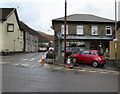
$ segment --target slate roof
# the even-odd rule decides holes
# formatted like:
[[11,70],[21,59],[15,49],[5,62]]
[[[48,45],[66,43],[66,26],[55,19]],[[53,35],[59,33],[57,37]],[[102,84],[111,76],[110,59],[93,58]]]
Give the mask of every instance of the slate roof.
[[14,12],[17,20],[18,25],[20,28],[18,13],[17,15],[17,10],[14,8],[0,8],[0,21],[6,21],[10,15]]
[[0,20],[4,21],[8,19],[7,18],[11,15],[10,14],[15,11],[17,10],[14,8],[0,8],[0,13],[1,15]]
[[31,28],[27,25],[21,21],[19,21],[20,25],[20,29],[31,34],[32,35],[36,36],[40,36],[38,32],[37,32],[33,29]]
[[[109,19],[100,17],[94,15],[88,14],[75,14],[67,16],[67,21],[76,21],[89,22],[109,22],[114,23],[114,20]],[[62,18],[53,19],[52,21],[64,21],[64,17],[60,17]]]
[[29,33],[34,36],[37,36],[38,37],[38,41],[41,42],[48,42],[53,39],[53,36],[48,35],[44,33],[40,33],[38,30],[38,32],[35,30],[31,28],[27,25],[21,21],[19,22],[20,24],[21,31],[22,30]]

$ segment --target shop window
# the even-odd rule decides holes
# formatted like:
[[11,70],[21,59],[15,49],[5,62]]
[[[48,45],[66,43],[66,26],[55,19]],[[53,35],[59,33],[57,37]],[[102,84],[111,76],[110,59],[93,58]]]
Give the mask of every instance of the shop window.
[[77,47],[85,47],[85,42],[77,42]]

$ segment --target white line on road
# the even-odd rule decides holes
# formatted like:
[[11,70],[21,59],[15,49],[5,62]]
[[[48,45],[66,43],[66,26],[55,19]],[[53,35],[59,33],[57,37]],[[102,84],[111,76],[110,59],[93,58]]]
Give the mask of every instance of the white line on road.
[[27,59],[23,59],[21,60],[28,61],[32,61],[36,58],[31,58]]
[[0,64],[9,64],[11,62],[0,62]]

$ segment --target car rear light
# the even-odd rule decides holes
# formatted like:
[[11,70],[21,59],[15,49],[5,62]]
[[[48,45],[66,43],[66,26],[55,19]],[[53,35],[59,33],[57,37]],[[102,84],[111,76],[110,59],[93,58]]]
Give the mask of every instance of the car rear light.
[[98,58],[99,60],[103,60],[99,57]]
[[105,60],[105,57],[98,57],[99,60]]

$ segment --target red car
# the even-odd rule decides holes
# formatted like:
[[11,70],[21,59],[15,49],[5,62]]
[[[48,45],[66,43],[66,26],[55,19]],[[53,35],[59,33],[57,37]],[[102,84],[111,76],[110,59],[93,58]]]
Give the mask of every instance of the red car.
[[96,68],[99,64],[100,65],[104,66],[106,64],[106,60],[102,53],[100,51],[94,50],[86,50],[82,51],[78,53],[72,55],[72,61],[74,64],[77,63],[82,62],[80,63],[85,63],[92,64],[94,68],[95,66]]

